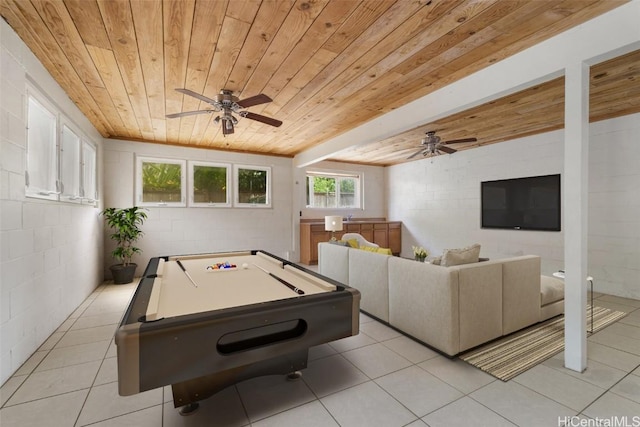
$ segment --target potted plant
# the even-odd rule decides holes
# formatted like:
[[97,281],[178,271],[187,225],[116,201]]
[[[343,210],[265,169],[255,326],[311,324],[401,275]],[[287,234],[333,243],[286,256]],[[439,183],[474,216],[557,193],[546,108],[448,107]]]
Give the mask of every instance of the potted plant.
[[428,255],[428,251],[422,247],[420,247],[412,246],[413,251],[415,259],[416,260],[420,262],[425,262],[425,260]]
[[119,284],[129,283],[133,281],[137,264],[131,262],[132,256],[136,253],[141,253],[141,249],[132,245],[144,234],[140,228],[147,216],[146,212],[141,208],[136,206],[128,208],[107,208],[101,214],[105,217],[106,223],[113,232],[109,237],[116,242],[116,247],[112,252],[112,256],[122,263],[110,266],[113,277],[114,283]]

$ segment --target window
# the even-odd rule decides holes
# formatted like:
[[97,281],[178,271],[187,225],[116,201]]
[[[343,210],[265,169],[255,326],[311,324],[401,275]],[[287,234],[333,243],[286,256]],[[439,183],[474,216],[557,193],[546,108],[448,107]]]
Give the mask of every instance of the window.
[[61,178],[60,193],[60,199],[66,201],[74,201],[79,203],[81,201],[80,186],[80,138],[65,124],[62,128],[62,134],[60,148],[60,172]]
[[231,166],[227,164],[210,163],[202,162],[189,162],[189,166],[190,186],[189,190],[190,198],[190,204],[194,206],[227,207],[231,206],[231,195],[230,191],[231,173]]
[[157,158],[137,157],[137,163],[136,186],[137,199],[140,206],[186,206],[185,197],[186,190],[185,186],[186,178],[185,170],[186,162],[183,160],[163,159]]
[[81,194],[83,198],[83,202],[90,204],[95,204],[97,197],[97,161],[96,150],[94,146],[88,142],[83,140],[82,147],[82,189]]
[[57,180],[57,118],[52,108],[47,107],[34,97],[33,93],[28,93],[27,128],[27,157],[26,192],[27,196],[57,200],[59,189],[59,184]]
[[236,165],[235,205],[239,207],[271,207],[271,192],[270,175],[271,169],[267,167],[260,167]]
[[65,117],[39,92],[29,85],[27,91],[28,100],[27,109],[27,168],[25,176],[26,180],[26,196],[66,202],[95,204],[97,198],[96,169],[97,160],[95,146],[86,140],[72,123]]
[[361,202],[360,191],[361,183],[361,179],[360,175],[347,173],[343,174],[318,172],[308,172],[306,181],[307,199],[306,204],[307,208],[361,208]]

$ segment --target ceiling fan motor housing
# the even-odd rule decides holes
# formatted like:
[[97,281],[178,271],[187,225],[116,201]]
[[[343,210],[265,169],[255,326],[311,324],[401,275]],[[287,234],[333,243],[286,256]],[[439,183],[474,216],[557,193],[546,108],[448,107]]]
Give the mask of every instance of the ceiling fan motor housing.
[[233,95],[233,92],[229,90],[223,89],[220,93],[215,96],[215,101],[221,104],[223,108],[235,109],[232,107],[236,107],[235,110],[240,108],[238,104],[239,98]]

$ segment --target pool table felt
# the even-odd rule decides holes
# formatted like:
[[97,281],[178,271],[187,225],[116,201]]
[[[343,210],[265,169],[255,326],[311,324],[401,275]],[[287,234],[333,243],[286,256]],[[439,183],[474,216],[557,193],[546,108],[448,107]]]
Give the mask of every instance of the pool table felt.
[[[289,266],[282,268],[282,264],[276,260],[261,253],[254,255],[233,255],[201,257],[174,257],[158,266],[158,276],[154,281],[153,289],[147,313],[147,320],[152,320],[251,304],[290,298],[295,298],[335,290],[335,286],[327,282]],[[256,264],[304,291],[306,295],[299,295],[260,269]],[[236,265],[237,269],[225,270],[207,270],[207,266],[225,262]],[[188,273],[198,286],[197,289],[177,264],[176,259],[180,260]],[[249,264],[247,269],[241,268],[244,263]]]

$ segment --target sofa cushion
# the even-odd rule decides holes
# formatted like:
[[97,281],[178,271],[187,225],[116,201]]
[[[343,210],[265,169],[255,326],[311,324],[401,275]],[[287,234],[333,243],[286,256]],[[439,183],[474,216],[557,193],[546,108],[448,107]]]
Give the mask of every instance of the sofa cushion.
[[502,308],[503,304],[502,297],[502,265],[498,263],[472,263],[451,269],[458,271],[459,292],[459,305],[460,351],[466,350],[501,336],[503,328]]
[[561,280],[553,277],[541,275],[541,280],[540,294],[541,298],[541,306],[556,302],[564,299],[564,282]]
[[388,256],[372,253],[359,250],[349,249],[349,285],[357,289],[361,292],[360,308],[366,312],[386,322],[389,321],[388,269]]
[[442,257],[440,256],[438,257],[436,257],[430,260],[429,262],[434,265],[441,265],[441,261]]
[[442,255],[441,264],[443,266],[448,266],[461,265],[470,263],[474,263],[478,262],[480,250],[480,244],[475,244],[468,247],[459,249],[446,249]]
[[328,277],[341,283],[348,284],[349,282],[349,256],[351,249],[347,247],[343,247],[338,245],[334,245],[323,242],[318,244],[318,272],[323,275]]
[[459,314],[458,271],[454,269],[442,268],[428,264],[398,257],[388,257],[389,281],[389,324],[443,352],[452,356],[459,353]]
[[502,263],[503,281],[502,297],[503,301],[503,335],[511,333],[537,322],[540,315],[540,257],[536,256],[526,255],[499,260],[487,261],[479,264],[489,264],[497,262]]

